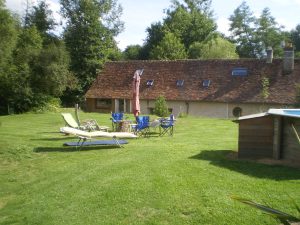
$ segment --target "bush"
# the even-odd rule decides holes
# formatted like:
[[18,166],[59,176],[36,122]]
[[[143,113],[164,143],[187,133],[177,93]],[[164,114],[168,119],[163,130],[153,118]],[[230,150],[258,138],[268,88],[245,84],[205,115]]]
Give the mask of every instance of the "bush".
[[51,112],[58,112],[61,107],[61,102],[59,98],[55,98],[50,96],[41,96],[43,97],[39,99],[38,105],[39,106],[33,107],[31,111],[36,113]]
[[169,113],[167,104],[164,97],[162,96],[160,96],[156,99],[154,109],[154,114],[160,117],[164,117],[168,116]]
[[299,108],[300,106],[300,84],[298,83],[294,86],[296,86],[296,97],[294,105],[295,108]]

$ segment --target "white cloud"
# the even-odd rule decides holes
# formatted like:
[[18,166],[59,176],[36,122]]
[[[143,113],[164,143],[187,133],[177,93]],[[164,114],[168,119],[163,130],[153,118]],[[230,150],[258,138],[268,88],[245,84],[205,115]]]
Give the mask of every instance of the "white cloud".
[[[50,8],[53,14],[53,17],[58,24],[60,24],[63,20],[63,19],[60,14],[60,4],[57,2],[52,1],[54,0],[46,0],[46,2],[49,6],[49,10]],[[58,28],[56,33],[61,33],[62,28]]]
[[217,22],[216,20],[218,28],[217,30],[226,35],[227,36],[231,33],[229,32],[230,24],[230,23],[228,19],[223,17],[218,19],[217,18]]
[[[27,1],[25,0],[10,0],[6,2],[7,9],[8,8],[14,12],[16,12],[21,15],[23,15],[26,9],[27,5]],[[52,13],[56,13],[55,16],[57,16],[60,8],[60,6],[58,2],[54,0],[48,0],[44,1],[49,5],[49,8],[54,12]],[[32,6],[37,5],[38,1],[39,0],[28,0],[29,6]]]
[[[6,7],[15,13],[17,13],[21,16],[23,16],[27,7],[26,2],[28,1],[24,0],[10,0],[6,2]],[[48,4],[49,8],[52,12],[53,13],[53,17],[58,24],[60,24],[63,20],[59,13],[60,9],[60,5],[58,1],[59,0],[45,0],[46,4]],[[31,7],[38,4],[38,0],[28,0],[29,6],[31,6]],[[57,29],[55,32],[56,34],[60,34],[62,32],[62,28],[61,27],[57,27]]]
[[282,0],[270,0],[271,3],[269,4],[271,5],[275,4],[278,5],[290,7],[297,6],[297,5],[300,6],[300,0],[284,0],[286,1]]
[[9,8],[12,11],[21,15],[25,12],[26,6],[26,1],[22,0],[9,0],[11,1],[6,1],[6,5],[8,9]]
[[277,23],[280,25],[284,25],[284,30],[289,31],[295,28],[296,26],[296,24],[282,17],[278,17],[280,18],[276,18]]

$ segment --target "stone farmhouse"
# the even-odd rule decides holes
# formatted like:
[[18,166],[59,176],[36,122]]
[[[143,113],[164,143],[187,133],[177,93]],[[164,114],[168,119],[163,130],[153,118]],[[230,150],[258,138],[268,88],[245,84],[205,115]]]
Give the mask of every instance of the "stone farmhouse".
[[103,69],[85,95],[87,112],[119,112],[132,113],[132,82],[135,71],[139,69],[143,69],[140,86],[140,94],[141,114],[152,114],[155,101],[159,96],[164,96],[167,101],[169,110],[176,116],[181,113],[190,115],[223,118],[231,118],[266,111],[270,108],[286,108],[293,107],[296,101],[297,90],[297,86],[300,82],[300,59],[294,59],[294,53],[293,49],[286,49],[283,59],[272,59],[272,52],[268,52],[267,59],[207,60],[186,60],[164,61],[132,61],[110,62],[106,63]]

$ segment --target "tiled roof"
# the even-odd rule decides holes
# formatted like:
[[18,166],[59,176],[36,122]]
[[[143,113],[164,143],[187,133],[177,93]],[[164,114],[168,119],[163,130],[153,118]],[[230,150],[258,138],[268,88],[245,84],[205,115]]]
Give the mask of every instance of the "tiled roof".
[[[187,60],[165,61],[137,61],[115,62],[109,62],[105,64],[104,68],[86,94],[86,98],[121,98],[132,99],[132,80],[134,73],[137,69],[145,69],[141,77],[140,94],[140,99],[149,100],[155,99],[162,94],[168,100],[198,101],[217,102],[252,103],[264,102],[268,103],[291,104],[295,102],[296,89],[295,88],[296,83],[300,83],[300,59],[295,59],[295,69],[291,74],[283,75],[283,61],[280,59],[274,59],[272,64],[267,64],[265,60],[253,59],[241,59],[237,60]],[[269,96],[266,100],[262,98],[262,80],[263,76],[269,78]],[[247,76],[233,76],[231,71],[235,68],[247,68]],[[210,80],[209,86],[204,88],[203,84],[203,80]],[[148,87],[146,84],[148,80],[154,80],[153,85]],[[177,80],[184,80],[183,86],[177,86]]]

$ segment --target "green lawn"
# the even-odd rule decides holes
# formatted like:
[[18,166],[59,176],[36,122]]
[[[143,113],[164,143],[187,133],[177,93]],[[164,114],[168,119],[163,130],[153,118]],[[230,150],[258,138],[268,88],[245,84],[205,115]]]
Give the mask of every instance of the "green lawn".
[[[232,200],[229,196],[234,195],[251,199],[297,216],[297,211],[291,199],[300,205],[300,170],[282,166],[271,166],[242,161],[228,160],[227,155],[237,150],[237,125],[229,120],[187,117],[177,119],[173,137],[159,137],[155,134],[148,138],[141,138],[129,141],[125,148],[103,147],[84,148],[80,151],[62,146],[64,142],[76,139],[58,133],[59,127],[65,125],[59,113],[47,113],[45,114],[27,114],[0,117],[0,224],[53,224],[57,225],[62,224],[98,224],[112,225],[121,224],[168,224],[172,225],[193,224],[231,225],[252,224],[278,224],[274,219],[250,207]],[[103,125],[110,125],[109,114],[81,113],[81,118],[93,118]]]

